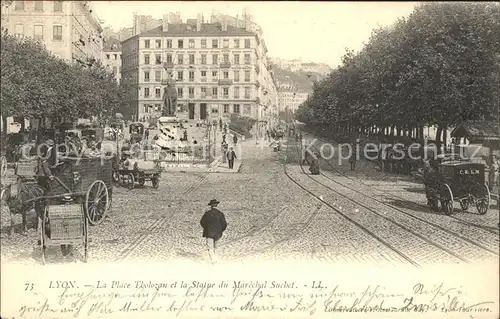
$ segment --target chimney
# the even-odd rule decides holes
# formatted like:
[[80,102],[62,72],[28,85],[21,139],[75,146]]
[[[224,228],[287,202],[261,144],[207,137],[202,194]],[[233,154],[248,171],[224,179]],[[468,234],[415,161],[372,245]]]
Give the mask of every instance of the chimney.
[[162,31],[164,32],[168,32],[168,24],[169,20],[168,18],[168,14],[164,14],[163,16],[162,25]]
[[225,15],[223,16],[222,27],[222,31],[227,32],[227,16]]
[[196,29],[198,32],[201,31],[202,17],[201,13],[198,13],[197,16],[197,20]]

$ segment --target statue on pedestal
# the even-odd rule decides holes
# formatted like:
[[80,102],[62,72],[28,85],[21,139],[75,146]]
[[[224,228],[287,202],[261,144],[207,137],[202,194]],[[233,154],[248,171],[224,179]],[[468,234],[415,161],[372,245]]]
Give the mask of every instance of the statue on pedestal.
[[176,115],[177,107],[177,91],[174,84],[173,85],[172,80],[168,80],[167,85],[164,89],[163,102],[162,116],[174,117]]

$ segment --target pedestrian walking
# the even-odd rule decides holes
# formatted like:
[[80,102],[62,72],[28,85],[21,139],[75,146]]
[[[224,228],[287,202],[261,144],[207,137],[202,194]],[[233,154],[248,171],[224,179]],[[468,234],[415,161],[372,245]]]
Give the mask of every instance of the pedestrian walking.
[[238,140],[238,138],[236,134],[234,134],[233,137],[233,141],[234,145],[236,145]]
[[230,147],[228,153],[227,151],[226,156],[228,160],[229,165],[229,169],[233,169],[234,165],[234,161],[237,157],[236,158],[236,153],[234,151],[233,147]]
[[214,264],[217,260],[216,249],[218,240],[222,237],[223,233],[227,227],[227,223],[224,214],[216,208],[220,202],[216,199],[212,199],[208,204],[210,207],[210,209],[204,213],[203,217],[201,218],[200,223],[203,229],[203,237],[206,238],[206,244],[209,254],[210,259]]

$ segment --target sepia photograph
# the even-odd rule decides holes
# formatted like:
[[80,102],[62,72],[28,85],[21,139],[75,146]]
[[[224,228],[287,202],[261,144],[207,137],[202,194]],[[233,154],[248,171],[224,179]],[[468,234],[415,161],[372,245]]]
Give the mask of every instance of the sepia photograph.
[[500,4],[496,2],[134,1],[1,1],[1,131],[0,318],[286,318],[499,318],[500,112]]

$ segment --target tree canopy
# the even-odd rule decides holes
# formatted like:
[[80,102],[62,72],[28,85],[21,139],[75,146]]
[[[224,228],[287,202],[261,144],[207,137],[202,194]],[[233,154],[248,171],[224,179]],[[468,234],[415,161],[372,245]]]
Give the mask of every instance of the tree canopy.
[[409,130],[426,125],[437,125],[440,129],[469,120],[498,119],[500,115],[498,111],[500,80],[500,6],[496,3],[425,3],[418,6],[407,19],[400,19],[391,26],[374,30],[368,42],[359,52],[347,51],[340,65],[325,79],[314,85],[313,94],[301,106],[296,114],[297,119],[306,123],[347,124],[351,127],[397,127]]
[[120,107],[123,95],[113,76],[98,62],[91,65],[84,65],[75,62],[71,64],[51,54],[42,43],[29,38],[19,39],[7,34],[2,34],[1,41],[1,81],[2,85],[1,96],[2,114],[3,118],[10,116],[30,118],[49,118],[69,121],[73,121],[79,118],[89,118],[94,115],[103,118],[111,117]]

